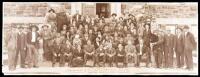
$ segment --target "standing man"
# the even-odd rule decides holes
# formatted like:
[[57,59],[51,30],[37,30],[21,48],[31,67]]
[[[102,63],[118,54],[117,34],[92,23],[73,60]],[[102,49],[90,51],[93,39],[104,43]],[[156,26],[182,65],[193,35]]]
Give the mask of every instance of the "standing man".
[[183,41],[184,49],[183,47],[185,56],[186,66],[187,66],[186,69],[192,70],[193,68],[193,61],[192,52],[195,48],[196,50],[196,44],[194,36],[190,31],[189,33],[189,28],[186,24],[186,26],[184,26],[184,36]]
[[45,60],[49,61],[51,57],[52,56],[48,53],[50,53],[49,50],[48,43],[51,37],[51,35],[49,29],[48,30],[49,26],[47,25],[43,25],[42,27],[43,29],[40,34],[43,40],[43,46],[44,54],[43,55]]
[[151,56],[150,52],[151,52],[150,44],[150,40],[151,34],[150,25],[147,25],[146,23],[145,28],[145,29],[143,33],[145,34],[143,34],[144,44],[144,51],[146,54],[147,58],[146,63],[146,67],[149,67],[149,64],[151,60]]
[[155,30],[154,34],[153,35],[154,39],[152,41],[153,50],[154,54],[156,67],[159,68],[162,66],[162,62],[163,50],[164,38],[162,34],[163,33],[158,30]]
[[19,29],[19,31],[17,35],[17,51],[15,57],[15,68],[16,68],[18,61],[18,57],[20,53],[20,60],[21,58],[20,62],[21,60],[20,66],[21,68],[25,68],[25,59],[26,53],[25,55],[26,46],[26,42],[25,38],[26,38],[24,33],[22,32],[23,28],[23,27],[20,26],[18,29]]
[[164,58],[165,62],[164,65],[166,68],[171,67],[173,67],[173,54],[174,56],[173,52],[174,53],[173,49],[174,43],[173,44],[174,40],[173,42],[174,38],[175,37],[171,34],[171,30],[167,30],[165,35],[164,36]]
[[13,71],[14,70],[16,69],[14,65],[15,60],[14,62],[15,58],[16,51],[17,45],[17,34],[14,27],[16,26],[14,25],[12,25],[10,30],[5,40],[5,42],[8,52],[8,66],[9,70]]
[[28,33],[27,36],[28,49],[27,56],[27,60],[28,62],[29,60],[28,65],[32,67],[32,66],[36,68],[38,67],[38,47],[39,43],[38,45],[39,41],[38,38],[39,40],[39,33],[36,31],[38,31],[38,27],[34,25],[29,28],[31,28],[31,32]]
[[177,67],[180,68],[184,66],[184,57],[183,44],[184,46],[183,41],[183,36],[184,36],[181,28],[177,28],[177,33],[175,37],[174,44],[175,51],[176,55]]

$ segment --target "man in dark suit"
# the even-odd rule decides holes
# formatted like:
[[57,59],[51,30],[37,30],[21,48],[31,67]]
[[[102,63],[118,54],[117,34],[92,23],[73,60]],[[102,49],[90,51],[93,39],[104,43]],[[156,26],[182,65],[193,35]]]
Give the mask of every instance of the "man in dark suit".
[[148,67],[151,60],[151,58],[150,51],[151,53],[150,48],[150,40],[151,34],[150,25],[147,25],[146,23],[144,33],[143,32],[144,45],[144,51],[146,54],[148,58],[147,57],[146,63],[146,67]]
[[126,53],[123,46],[121,45],[123,44],[118,44],[118,48],[117,48],[115,57],[116,65],[118,68],[118,63],[121,62],[123,62],[123,65],[126,66],[127,66],[126,59]]
[[160,68],[162,65],[163,49],[162,50],[164,42],[164,36],[163,38],[162,32],[158,31],[160,30],[155,30],[153,34],[153,38],[155,38],[150,42],[152,42],[153,50],[154,54],[153,52],[155,59],[155,64],[157,68]]
[[27,39],[28,47],[27,57],[26,57],[29,62],[28,63],[29,67],[30,65],[31,67],[33,62],[33,67],[36,67],[37,69],[38,65],[38,48],[39,38],[40,36],[38,32],[37,33],[38,27],[34,25],[32,26],[31,27],[31,33],[30,31],[27,35]]
[[173,49],[174,47],[173,48],[174,44],[173,41],[174,43],[174,35],[170,33],[172,31],[170,30],[165,31],[167,32],[164,36],[164,59],[165,61],[164,65],[166,68],[173,67],[173,54],[174,56],[173,52],[174,53]]
[[179,68],[184,66],[184,57],[183,44],[183,36],[184,36],[181,28],[177,28],[177,33],[174,40],[174,45],[176,56],[177,67]]
[[186,69],[192,70],[193,68],[193,61],[192,52],[195,48],[196,50],[196,44],[194,36],[190,31],[189,33],[189,28],[186,24],[186,26],[184,26],[184,36],[183,41],[184,49],[183,47],[185,56],[186,66],[187,66]]
[[19,29],[19,31],[17,35],[17,49],[15,57],[15,68],[16,68],[18,61],[18,57],[20,53],[20,57],[21,61],[20,59],[21,63],[20,66],[21,68],[25,68],[25,59],[26,53],[25,55],[26,51],[25,53],[26,47],[26,39],[25,41],[26,37],[25,35],[22,31],[23,29],[24,28],[20,26],[18,29]]
[[115,60],[114,56],[116,55],[116,51],[115,50],[112,46],[112,42],[110,41],[109,41],[104,48],[106,51],[105,50],[106,56],[106,61],[108,62],[110,67],[114,65],[112,64]]
[[106,60],[105,55],[105,50],[103,49],[103,45],[102,44],[96,49],[95,54],[95,65],[96,63],[99,67],[100,66],[100,62],[103,62],[103,66],[105,66],[105,58]]
[[80,20],[81,18],[81,15],[80,15],[78,10],[76,10],[76,13],[73,17],[73,21],[77,22],[77,24]]
[[[85,52],[84,57],[85,61],[84,59],[85,65],[86,63],[89,58],[93,60],[94,61],[95,61],[95,57],[94,52],[95,54],[95,49],[94,45],[92,45],[90,40],[88,40],[87,43],[88,44],[84,46],[84,54]],[[93,65],[94,67],[95,62]]]

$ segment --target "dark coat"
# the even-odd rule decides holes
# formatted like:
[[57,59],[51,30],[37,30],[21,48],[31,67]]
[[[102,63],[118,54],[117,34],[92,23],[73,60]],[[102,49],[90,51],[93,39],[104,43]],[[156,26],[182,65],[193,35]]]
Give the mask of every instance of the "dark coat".
[[23,33],[19,34],[18,32],[17,37],[17,49],[22,49],[26,48],[27,43],[26,40],[26,35]]
[[[27,35],[27,43],[30,44],[34,44],[30,41],[32,40],[32,32],[29,32]],[[37,40],[40,36],[38,32],[36,32],[36,41],[37,42],[33,43],[38,46],[39,42],[39,40]]]
[[175,51],[183,51],[183,37],[185,37],[181,34],[178,38],[178,35],[175,36],[174,41],[174,45]]
[[164,43],[165,51],[167,49],[171,49],[171,51],[173,47],[174,49],[174,35],[170,34],[169,36],[165,34],[164,37]]
[[183,38],[184,50],[192,50],[196,49],[196,43],[194,37],[194,35],[192,33],[188,32],[186,36]]

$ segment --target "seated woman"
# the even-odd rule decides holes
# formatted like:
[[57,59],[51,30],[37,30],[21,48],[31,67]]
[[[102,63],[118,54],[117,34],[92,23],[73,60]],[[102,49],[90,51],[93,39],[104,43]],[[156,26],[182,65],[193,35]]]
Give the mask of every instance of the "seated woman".
[[72,63],[72,67],[80,67],[84,65],[84,58],[83,60],[84,52],[82,50],[80,45],[78,45],[76,49],[74,46],[73,51],[73,56]]

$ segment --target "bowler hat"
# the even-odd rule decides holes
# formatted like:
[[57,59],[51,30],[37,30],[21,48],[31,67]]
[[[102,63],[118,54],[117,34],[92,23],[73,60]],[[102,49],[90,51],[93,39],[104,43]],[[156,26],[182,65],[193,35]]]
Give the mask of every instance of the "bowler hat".
[[51,12],[55,13],[55,10],[51,8],[48,12],[49,12],[53,11]]
[[40,30],[39,29],[36,25],[32,25],[31,24],[30,29],[35,28],[36,28],[36,31]]
[[112,16],[117,16],[117,14],[115,13],[113,13]]

